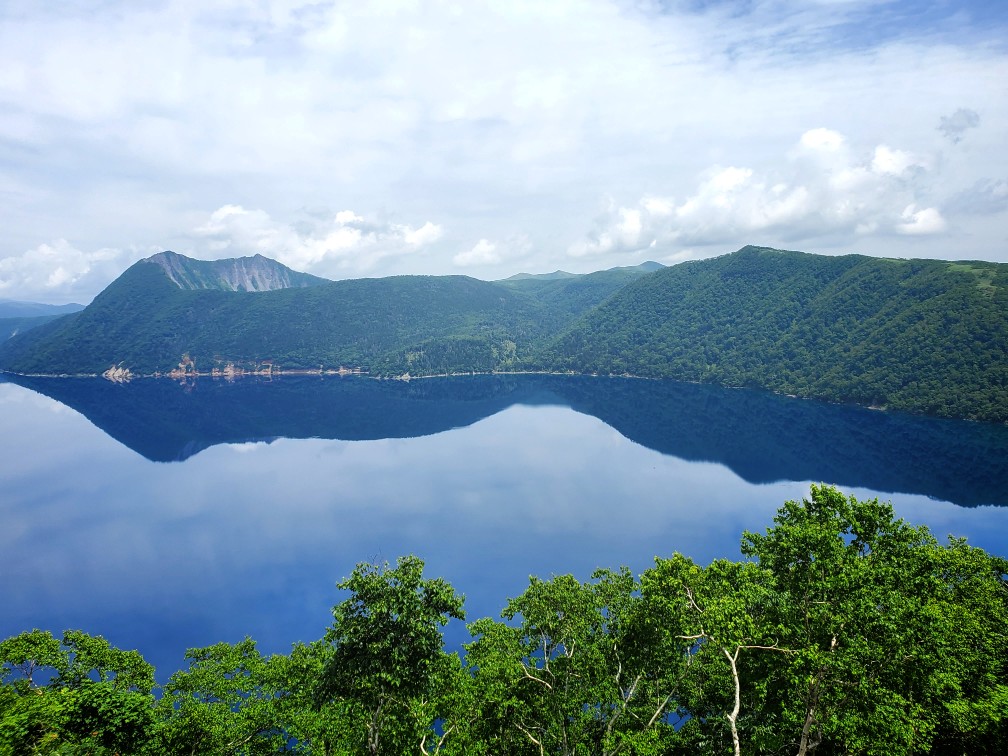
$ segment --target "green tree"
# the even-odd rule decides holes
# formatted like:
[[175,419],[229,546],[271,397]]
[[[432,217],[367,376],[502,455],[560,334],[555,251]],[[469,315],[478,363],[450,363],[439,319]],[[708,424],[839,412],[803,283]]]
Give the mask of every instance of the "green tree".
[[677,639],[670,648],[661,642],[665,637],[641,615],[638,585],[626,568],[616,572],[601,570],[593,574],[594,582],[582,583],[567,574],[544,581],[533,577],[523,595],[509,601],[499,622],[485,617],[469,628],[477,640],[467,646],[467,659],[474,670],[480,705],[479,727],[484,731],[484,740],[513,753],[614,754],[656,747],[659,729],[668,728],[666,722],[682,672],[684,644]]
[[[126,651],[113,647],[102,636],[92,636],[78,630],[67,630],[59,641],[49,632],[35,629],[0,642],[0,662],[3,666],[5,684],[0,695],[0,745],[6,753],[135,753],[147,743],[153,721],[153,703],[154,670],[137,651]],[[44,686],[39,685],[41,675],[48,678]]]
[[435,721],[445,718],[437,704],[445,702],[437,684],[444,681],[443,669],[451,663],[445,659],[441,629],[450,619],[464,619],[463,598],[443,579],[424,579],[422,560],[414,556],[400,557],[395,567],[362,563],[338,587],[352,595],[333,608],[334,621],[325,638],[333,647],[331,656],[326,659],[316,691],[316,704],[319,708],[336,703],[346,706],[359,733],[358,740],[370,754],[413,752],[429,742]]
[[277,677],[272,668],[281,662],[261,656],[253,639],[248,638],[236,644],[220,643],[208,647],[189,649],[186,653],[190,668],[174,673],[164,687],[164,695],[158,706],[161,721],[156,736],[156,750],[167,753],[214,754],[243,754],[274,753],[285,746],[288,736],[282,727],[279,700],[284,691],[277,686]]
[[758,741],[761,733],[758,713],[743,709],[743,699],[751,703],[770,680],[746,674],[755,657],[771,653],[791,653],[777,644],[774,608],[780,599],[770,574],[755,564],[719,559],[703,569],[687,557],[675,553],[670,559],[656,559],[656,565],[641,576],[645,609],[654,624],[686,644],[690,678],[682,688],[680,703],[691,715],[680,741],[692,736],[700,739],[692,744],[719,751],[722,735],[716,724],[722,720],[727,724],[734,754],[741,754],[740,723],[747,723],[749,740]]
[[1003,581],[1004,563],[955,541],[943,548],[924,527],[913,527],[894,517],[892,507],[877,500],[859,501],[825,485],[812,487],[809,499],[786,502],[765,534],[745,533],[741,550],[771,574],[784,599],[775,605],[774,631],[780,644],[793,652],[779,657],[778,684],[766,688],[765,714],[784,737],[781,747],[792,747],[799,756],[816,750],[866,754],[926,753],[940,741],[962,751],[979,732],[1004,744],[1006,706],[1004,629],[1008,620],[1008,598]]

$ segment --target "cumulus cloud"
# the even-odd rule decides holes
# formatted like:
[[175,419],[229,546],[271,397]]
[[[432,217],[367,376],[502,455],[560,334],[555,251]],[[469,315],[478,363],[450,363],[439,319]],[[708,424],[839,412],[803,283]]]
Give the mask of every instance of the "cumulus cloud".
[[[509,235],[523,232],[533,239],[533,271],[561,267],[569,244],[588,267],[605,255],[675,240],[662,259],[683,249],[710,250],[711,239],[743,243],[731,234],[764,229],[764,243],[812,238],[825,228],[836,244],[890,255],[907,207],[939,209],[951,230],[962,225],[946,201],[983,178],[1008,176],[1008,105],[1001,82],[1008,80],[1004,20],[975,23],[953,3],[920,14],[906,4],[857,2],[659,2],[651,0],[586,0],[577,3],[423,2],[339,3],[303,0],[103,2],[0,4],[0,201],[6,210],[0,258],[10,258],[62,236],[83,250],[155,245],[201,256],[265,253],[322,275],[446,272],[484,255],[498,255],[498,271],[518,259]],[[934,254],[1004,258],[1003,232],[992,224],[957,246],[931,244]],[[332,207],[326,216],[304,216],[297,207]],[[600,196],[616,198],[594,224]],[[981,117],[962,103],[983,103]],[[963,136],[971,149],[950,149]],[[474,251],[481,238],[496,249]],[[912,237],[918,254],[927,237]]]
[[323,275],[367,271],[380,259],[392,256],[408,255],[422,250],[439,240],[443,233],[442,226],[429,221],[416,226],[374,218],[367,218],[351,210],[342,210],[335,213],[318,213],[293,225],[280,223],[261,209],[246,209],[239,205],[226,205],[215,210],[205,222],[194,229],[194,234],[205,242],[214,256],[236,256],[260,253],[278,260],[293,268]]
[[500,263],[501,257],[497,250],[497,245],[485,239],[480,239],[471,249],[461,252],[454,256],[453,261],[456,265],[460,266],[487,265]]
[[598,229],[585,240],[574,244],[568,250],[569,254],[576,257],[600,255],[612,252],[638,249],[642,246],[648,246],[651,240],[642,240],[646,232],[645,221],[660,218],[667,214],[667,205],[669,201],[663,198],[646,197],[641,200],[641,207],[636,208],[618,207],[610,200],[609,207],[597,220]]
[[0,259],[0,297],[23,299],[51,303],[64,303],[72,300],[86,303],[129,265],[154,250],[141,251],[106,248],[84,252],[61,238],[26,251],[19,255]]
[[906,207],[901,216],[902,222],[896,224],[895,228],[899,233],[913,235],[920,235],[937,233],[945,230],[947,225],[940,212],[935,208],[929,208],[917,209],[916,205],[912,204]]
[[492,241],[486,238],[481,238],[470,248],[457,253],[452,260],[454,265],[458,267],[473,268],[477,267],[492,268],[506,262],[514,262],[527,256],[532,248],[529,238],[524,235],[513,235],[501,240]]
[[856,235],[876,232],[921,235],[941,233],[948,225],[937,208],[917,205],[927,182],[918,185],[918,178],[927,176],[931,159],[883,144],[867,150],[854,149],[843,134],[829,129],[817,128],[805,132],[777,170],[761,172],[746,166],[713,166],[702,173],[692,192],[683,197],[646,195],[629,207],[612,204],[586,238],[568,247],[571,256],[599,255],[611,252],[632,252],[658,245],[705,245],[746,241],[758,234],[771,233],[775,239],[807,239],[838,232]]
[[959,108],[951,116],[942,116],[938,128],[944,135],[948,139],[954,143],[959,143],[967,130],[978,127],[980,122],[980,117],[978,113],[970,109],[963,108]]

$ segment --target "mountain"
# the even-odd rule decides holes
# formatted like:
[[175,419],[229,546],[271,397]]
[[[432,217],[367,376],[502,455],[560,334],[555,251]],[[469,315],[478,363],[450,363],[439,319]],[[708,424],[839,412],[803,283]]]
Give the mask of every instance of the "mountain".
[[[519,273],[501,281],[504,283],[529,280],[548,281],[577,278],[580,274],[570,273],[562,270],[558,270],[551,273],[541,274]],[[610,269],[602,272],[619,272],[626,273],[632,276],[653,272],[666,266],[653,261],[647,261],[635,266],[624,266]]]
[[207,263],[164,252],[134,265],[82,310],[0,343],[0,369],[18,373],[99,374],[116,365],[137,374],[223,370],[358,369],[379,376],[505,371],[546,371],[633,375],[769,389],[778,393],[937,415],[1008,422],[1008,264],[884,259],[852,255],[835,257],[749,246],[729,255],[652,270],[655,264],[568,276],[533,276],[490,283],[462,276],[410,276],[330,282],[298,274],[262,257]]
[[0,318],[0,342],[4,341],[20,333],[25,332],[59,318],[64,315],[56,314],[45,315],[14,317],[8,317]]
[[[459,276],[401,276],[378,279],[334,281],[302,276],[262,257],[207,263],[164,252],[133,265],[77,315],[9,339],[0,350],[0,367],[18,373],[99,374],[118,364],[137,374],[166,373],[184,364],[201,372],[216,369],[261,370],[263,366],[306,369],[363,368],[376,375],[429,374],[515,368],[527,362],[532,347],[642,273],[604,272],[547,284],[549,292],[539,290],[533,282],[511,286]],[[268,283],[277,288],[252,293],[243,287]]]
[[669,267],[632,282],[572,324],[537,355],[539,361],[555,368],[766,388],[781,393],[954,417],[1008,421],[1008,264],[884,259],[854,255],[835,257],[749,246],[729,255]]
[[210,261],[195,260],[170,251],[165,251],[140,262],[160,266],[167,277],[182,290],[209,290],[261,292],[292,288],[302,288],[329,283],[326,279],[293,270],[275,261],[258,254],[252,257],[234,258]]
[[529,280],[555,280],[572,278],[577,275],[561,270],[557,270],[551,273],[541,274],[519,273],[502,280],[505,282]]
[[46,316],[56,316],[79,311],[83,309],[84,305],[73,303],[61,305],[53,305],[34,302],[0,299],[0,319],[27,318]]

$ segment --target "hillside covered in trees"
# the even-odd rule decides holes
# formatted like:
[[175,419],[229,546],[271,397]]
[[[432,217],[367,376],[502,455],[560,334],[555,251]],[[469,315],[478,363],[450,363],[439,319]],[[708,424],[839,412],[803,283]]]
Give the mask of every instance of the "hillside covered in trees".
[[[171,277],[153,258],[135,264],[82,311],[50,322],[0,343],[0,369],[21,374],[100,374],[116,365],[135,375],[165,374],[180,367],[193,372],[357,369],[377,377],[441,375],[452,373],[528,371],[616,374],[763,388],[785,394],[944,416],[1008,422],[1008,264],[822,256],[749,246],[729,255],[657,269],[653,263],[584,275],[552,274],[487,282],[461,276],[409,276],[329,282],[311,278],[279,289],[247,291],[203,284],[204,274]],[[170,258],[185,270],[184,257]]]
[[896,519],[889,504],[857,500],[827,486],[813,486],[809,498],[785,503],[766,532],[742,534],[743,561],[718,559],[705,567],[678,553],[661,559],[637,577],[625,568],[597,570],[587,581],[567,575],[531,579],[524,593],[505,602],[499,619],[484,617],[468,624],[471,640],[460,653],[445,651],[442,627],[465,620],[464,600],[446,580],[423,577],[423,561],[412,555],[392,565],[361,564],[340,586],[344,598],[333,607],[333,623],[319,640],[294,643],[289,654],[262,655],[251,638],[187,651],[188,666],[156,687],[154,670],[137,651],[117,650],[104,639],[73,629],[58,638],[46,630],[34,629],[0,642],[0,749],[3,753],[202,754],[542,754],[1003,754],[1008,748],[1008,562],[956,539],[940,544],[927,530]]

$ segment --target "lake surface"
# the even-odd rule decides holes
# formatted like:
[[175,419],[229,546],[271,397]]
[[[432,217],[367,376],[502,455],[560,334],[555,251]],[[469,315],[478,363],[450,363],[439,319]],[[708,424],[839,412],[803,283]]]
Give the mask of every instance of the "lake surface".
[[[182,666],[185,648],[254,637],[264,652],[286,652],[294,641],[320,638],[330,622],[337,584],[360,561],[389,560],[412,552],[424,558],[428,576],[443,576],[465,595],[469,619],[498,614],[507,598],[523,591],[530,574],[570,573],[585,580],[596,567],[628,565],[638,574],[660,556],[680,551],[704,563],[716,557],[738,558],[742,530],[765,530],[782,501],[806,496],[810,482],[830,482],[861,498],[878,496],[892,502],[899,516],[929,526],[940,538],[952,533],[992,552],[1008,556],[1008,427],[897,415],[791,399],[756,392],[656,381],[546,376],[477,376],[404,382],[332,377],[304,377],[228,382],[203,379],[188,385],[148,379],[121,386],[97,379],[25,379],[0,384],[0,522],[3,532],[0,583],[0,639],[30,628],[79,628],[141,652],[157,667],[160,681]],[[469,638],[459,624],[447,632],[451,645]]]

